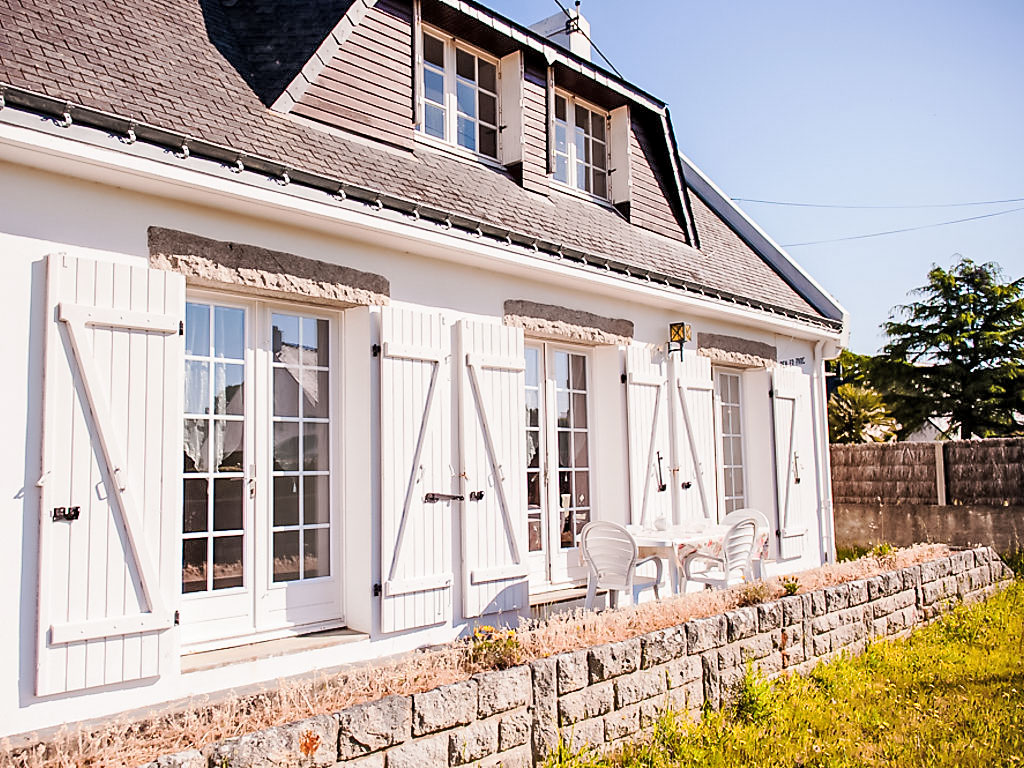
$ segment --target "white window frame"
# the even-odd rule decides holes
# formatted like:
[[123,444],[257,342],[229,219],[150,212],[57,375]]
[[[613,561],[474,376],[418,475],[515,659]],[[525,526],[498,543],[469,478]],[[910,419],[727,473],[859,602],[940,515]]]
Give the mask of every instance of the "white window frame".
[[[212,622],[209,630],[198,629],[186,637],[182,650],[192,652],[235,646],[256,639],[263,640],[344,626],[346,611],[344,586],[347,578],[344,550],[345,524],[343,502],[344,483],[343,396],[345,373],[343,349],[345,326],[345,314],[306,304],[252,298],[214,291],[200,289],[187,291],[186,301],[245,310],[245,396],[244,413],[246,455],[243,496],[243,583],[240,587],[182,593],[182,624]],[[273,441],[273,372],[271,324],[274,313],[328,320],[329,388],[328,412],[329,436],[329,575],[274,582],[273,565],[273,486],[276,473],[272,465]],[[179,526],[178,558],[185,537]],[[297,618],[282,622],[280,617],[288,615],[290,610]],[[304,593],[296,603],[296,587]],[[314,607],[331,603],[325,611]]]
[[[552,169],[551,178],[556,182],[579,194],[587,195],[604,202],[609,202],[611,195],[609,171],[611,158],[610,113],[564,90],[555,89],[555,98],[566,99],[566,116],[564,121],[557,118],[557,110],[552,106],[553,121],[552,129],[556,133],[550,138],[554,145],[553,153],[555,165]],[[604,165],[603,170],[605,178],[605,191],[603,195],[595,192],[593,188],[593,172],[597,166],[593,163],[578,159],[576,144],[574,137],[576,130],[575,122],[577,106],[588,110],[592,115],[603,119],[605,132],[603,140],[594,138],[592,133],[584,133],[588,142],[599,142],[604,144]],[[589,188],[580,186],[577,173],[579,162],[585,166]],[[565,152],[558,150],[557,134],[559,126],[564,126],[566,137]],[[566,175],[564,179],[559,178],[557,169],[559,157],[564,157],[566,164]]]
[[[418,34],[438,39],[444,45],[443,90],[443,104],[438,105],[444,110],[444,137],[438,137],[426,132],[426,111],[428,105],[438,103],[426,100],[425,73],[426,68],[437,70],[436,65],[427,62],[425,52],[417,64],[418,112],[422,117],[417,128],[420,136],[430,142],[438,142],[449,148],[495,163],[500,156],[501,129],[499,123],[500,109],[499,62],[497,58],[438,29],[422,23]],[[467,148],[458,142],[458,121],[459,117],[457,91],[458,79],[456,65],[457,53],[460,49],[495,68],[495,88],[493,92],[481,87],[479,83],[479,63],[477,63],[477,80],[473,84],[476,114],[473,118],[475,148]],[[479,94],[482,90],[483,94],[492,95],[495,101],[495,124],[487,123],[481,120],[479,113]],[[495,152],[493,156],[480,151],[480,125],[491,128],[495,131]],[[421,38],[421,47],[426,48]]]
[[[739,500],[739,505],[735,509],[745,508],[748,503],[749,493],[747,472],[748,456],[746,433],[744,428],[743,371],[738,369],[722,368],[713,371],[714,387],[715,420],[717,439],[716,453],[722,458],[718,463],[719,487],[721,491],[719,509],[720,519],[730,512],[727,505],[730,500]],[[741,454],[740,463],[725,464],[725,438],[739,438]],[[743,489],[742,494],[726,494],[726,470],[739,468]],[[737,401],[733,403],[725,403],[721,395],[722,377],[735,377],[737,384]],[[722,416],[722,409],[726,405],[737,408],[738,418],[738,431],[726,433]]]

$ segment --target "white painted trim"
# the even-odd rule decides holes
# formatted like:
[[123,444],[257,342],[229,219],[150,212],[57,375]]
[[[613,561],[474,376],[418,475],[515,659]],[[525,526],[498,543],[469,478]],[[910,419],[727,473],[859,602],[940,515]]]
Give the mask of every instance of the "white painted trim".
[[472,584],[478,584],[524,577],[528,576],[528,568],[524,565],[516,563],[516,565],[479,569],[474,569],[470,575],[470,580]]
[[164,612],[141,614],[56,625],[51,625],[49,631],[51,644],[62,644],[167,629],[174,625],[174,618],[172,614]]
[[593,292],[703,317],[756,325],[764,330],[797,338],[840,343],[840,334],[768,312],[686,293],[671,287],[645,283],[609,273],[585,270],[526,248],[489,242],[427,222],[414,221],[399,213],[373,213],[335,202],[328,193],[292,185],[286,188],[263,176],[232,173],[227,167],[200,160],[169,160],[165,150],[144,144],[125,145],[115,137],[75,125],[65,129],[38,127],[33,116],[6,110],[0,114],[0,159],[52,172],[197,204],[216,207],[270,220],[284,221],[338,235],[342,225],[346,236],[401,250],[417,247],[420,255],[526,276],[579,289],[582,283]]
[[384,356],[392,358],[426,362],[441,363],[444,359],[444,355],[436,350],[427,348],[409,346],[385,341],[382,347]]
[[387,579],[383,586],[383,594],[387,597],[430,590],[450,588],[453,580],[453,574],[439,574],[413,579]]

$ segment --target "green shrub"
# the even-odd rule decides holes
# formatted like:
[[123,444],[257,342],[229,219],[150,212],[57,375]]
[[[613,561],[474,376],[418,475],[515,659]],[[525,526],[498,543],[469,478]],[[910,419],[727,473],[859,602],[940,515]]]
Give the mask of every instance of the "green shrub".
[[523,650],[517,634],[513,629],[497,629],[488,625],[476,627],[469,641],[468,656],[471,665],[485,669],[506,669],[521,663],[523,656]]
[[785,595],[790,596],[797,594],[800,587],[799,580],[794,577],[790,578],[782,579],[781,585],[785,593]]
[[768,719],[775,710],[776,698],[772,683],[759,672],[754,670],[752,663],[748,661],[746,665],[744,675],[734,692],[735,698],[731,710],[732,717],[739,722],[751,724],[761,723]]
[[755,605],[765,602],[771,599],[771,591],[768,585],[762,581],[744,583],[739,589],[737,595],[737,602],[738,606],[743,607]]

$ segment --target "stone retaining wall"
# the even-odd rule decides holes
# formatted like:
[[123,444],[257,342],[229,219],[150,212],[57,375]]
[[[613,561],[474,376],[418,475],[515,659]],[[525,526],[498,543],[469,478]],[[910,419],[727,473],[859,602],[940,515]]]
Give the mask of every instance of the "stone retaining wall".
[[387,698],[215,744],[203,750],[166,756],[144,768],[265,768],[284,766],[354,768],[425,768],[470,765],[516,768],[537,765],[561,737],[573,745],[608,746],[633,737],[648,727],[666,707],[698,713],[705,702],[717,708],[743,676],[747,661],[770,676],[786,670],[800,671],[844,651],[859,653],[872,638],[893,636],[935,618],[958,603],[988,597],[1011,572],[990,548],[958,551],[945,558],[667,628],[632,639],[550,657],[510,669],[476,674],[471,679],[422,693]]

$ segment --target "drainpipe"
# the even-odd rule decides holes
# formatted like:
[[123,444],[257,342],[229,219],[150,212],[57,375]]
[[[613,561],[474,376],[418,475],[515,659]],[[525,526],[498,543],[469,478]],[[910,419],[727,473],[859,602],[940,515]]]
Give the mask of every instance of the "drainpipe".
[[816,477],[818,488],[818,517],[821,527],[821,549],[825,562],[834,562],[836,557],[834,530],[834,511],[831,482],[830,451],[827,437],[828,433],[827,408],[825,394],[824,367],[823,350],[825,342],[820,340],[815,342],[813,356],[813,404],[815,423],[814,435],[818,456]]

